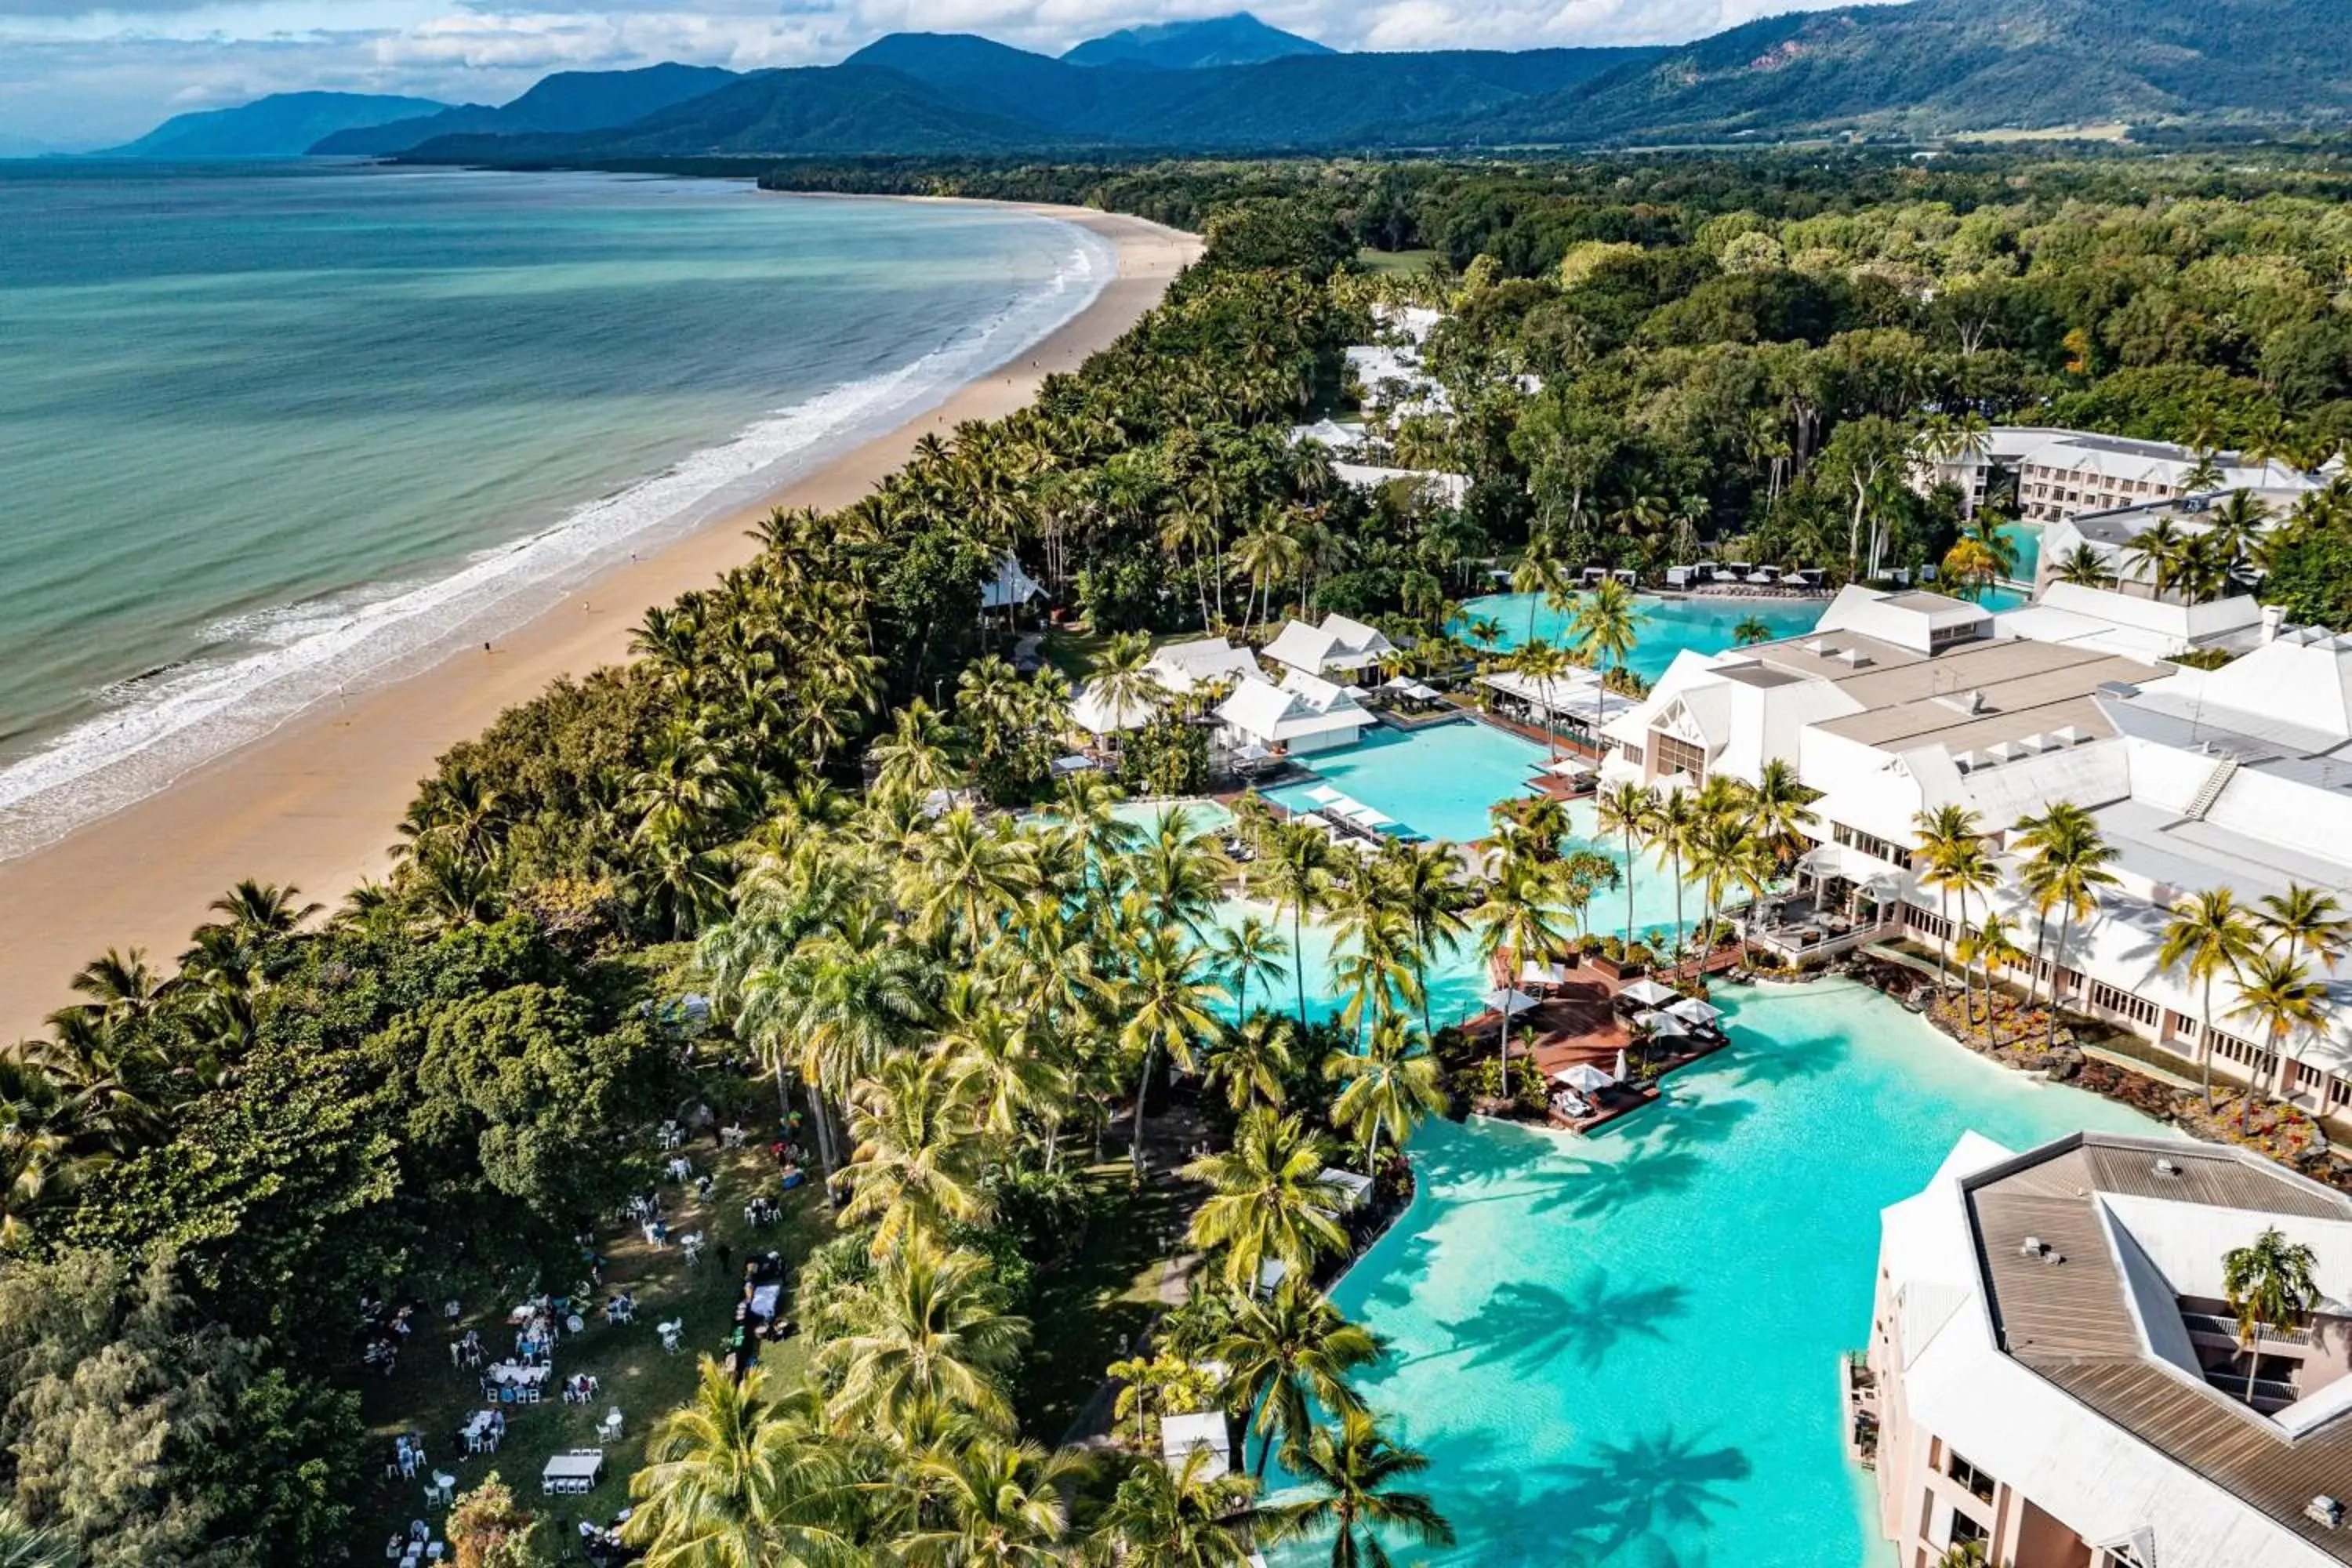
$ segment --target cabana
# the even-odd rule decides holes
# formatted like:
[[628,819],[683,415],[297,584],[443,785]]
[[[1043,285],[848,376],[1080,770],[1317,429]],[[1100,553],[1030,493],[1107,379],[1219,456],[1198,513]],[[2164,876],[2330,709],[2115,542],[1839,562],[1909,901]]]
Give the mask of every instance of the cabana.
[[1635,1026],[1649,1030],[1654,1037],[1664,1039],[1685,1037],[1690,1033],[1690,1026],[1681,1019],[1669,1013],[1662,1011],[1646,1011],[1636,1014],[1633,1020]]
[[1343,1212],[1360,1207],[1370,1198],[1373,1185],[1372,1178],[1360,1173],[1337,1167],[1326,1167],[1319,1173],[1318,1179],[1323,1184],[1338,1189],[1339,1193],[1339,1206]]
[[1132,694],[1117,700],[1109,696],[1098,679],[1083,686],[1069,705],[1072,723],[1100,740],[1123,731],[1141,728],[1151,721],[1164,707],[1164,701],[1145,695]]
[[1552,1082],[1584,1095],[1593,1095],[1615,1084],[1618,1080],[1601,1068],[1587,1063],[1578,1063],[1550,1076]]

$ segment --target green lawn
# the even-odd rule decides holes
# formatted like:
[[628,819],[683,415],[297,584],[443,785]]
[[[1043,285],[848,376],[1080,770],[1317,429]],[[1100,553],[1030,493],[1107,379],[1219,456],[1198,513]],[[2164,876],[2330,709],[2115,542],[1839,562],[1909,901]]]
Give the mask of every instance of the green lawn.
[[[417,1332],[392,1378],[370,1378],[363,1390],[364,1416],[379,1442],[370,1464],[389,1460],[397,1433],[422,1433],[429,1465],[457,1477],[460,1495],[496,1469],[527,1508],[540,1506],[540,1474],[548,1458],[569,1448],[596,1447],[596,1424],[616,1405],[626,1417],[622,1439],[608,1448],[604,1478],[593,1494],[545,1500],[559,1535],[568,1544],[581,1517],[604,1522],[626,1503],[628,1479],[639,1466],[649,1428],[659,1415],[692,1396],[700,1353],[723,1355],[745,1258],[755,1251],[782,1250],[796,1265],[832,1229],[812,1183],[785,1194],[785,1219],[758,1232],[744,1225],[741,1208],[757,1191],[775,1192],[774,1168],[763,1147],[720,1152],[704,1137],[684,1151],[698,1171],[715,1169],[719,1176],[708,1211],[693,1202],[691,1187],[662,1183],[672,1236],[702,1229],[712,1240],[699,1265],[689,1268],[677,1246],[654,1250],[635,1226],[610,1226],[602,1234],[605,1289],[626,1284],[637,1300],[635,1323],[611,1326],[593,1311],[584,1332],[560,1342],[554,1358],[555,1380],[584,1372],[601,1380],[601,1395],[590,1405],[565,1405],[552,1389],[537,1405],[507,1406],[507,1436],[499,1454],[467,1455],[456,1434],[470,1412],[482,1406],[477,1373],[453,1368],[446,1347],[454,1337],[436,1318]],[[415,1483],[383,1479],[355,1532],[361,1561],[368,1561],[386,1536],[423,1512],[425,1476]],[[505,1317],[511,1301],[465,1300],[461,1326],[478,1329],[490,1360],[503,1360],[514,1342]],[[761,1360],[790,1381],[805,1355],[795,1338],[768,1348]],[[664,1353],[655,1324],[676,1317],[686,1321],[680,1352]],[[715,1253],[722,1241],[732,1249],[732,1268],[721,1272]]]
[[1186,1184],[1163,1177],[1137,1191],[1130,1186],[1129,1163],[1122,1159],[1088,1168],[1084,1173],[1096,1206],[1083,1241],[1068,1260],[1041,1265],[1030,1312],[1035,1328],[1032,1352],[1015,1394],[1024,1434],[1050,1445],[1059,1440],[1102,1383],[1105,1371],[1161,1311],[1160,1285],[1169,1259],[1182,1249],[1184,1230],[1200,1193]]
[[1366,270],[1378,274],[1419,274],[1428,262],[1439,256],[1435,249],[1418,249],[1403,251],[1386,251],[1366,248],[1360,251],[1357,260]]

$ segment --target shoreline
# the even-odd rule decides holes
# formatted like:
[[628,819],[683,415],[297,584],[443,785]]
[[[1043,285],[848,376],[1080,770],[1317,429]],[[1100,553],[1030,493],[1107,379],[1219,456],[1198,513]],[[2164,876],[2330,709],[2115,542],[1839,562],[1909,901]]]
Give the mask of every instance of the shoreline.
[[456,646],[416,672],[334,703],[318,703],[266,735],[0,868],[0,1042],[35,1032],[47,1014],[71,1000],[70,976],[107,949],[145,948],[151,964],[173,960],[212,901],[242,878],[298,886],[307,900],[331,905],[363,880],[385,873],[399,816],[441,753],[559,679],[625,659],[630,635],[645,610],[709,584],[754,553],[745,530],[776,506],[834,510],[853,502],[905,461],[919,437],[1006,414],[1030,401],[1045,375],[1071,370],[1126,332],[1201,248],[1197,237],[1131,216],[1038,204],[981,204],[1055,218],[1087,229],[1114,247],[1116,273],[1087,307],[1032,345],[891,430],[838,452],[753,501],[641,556],[612,563],[555,606],[505,633],[488,654]]

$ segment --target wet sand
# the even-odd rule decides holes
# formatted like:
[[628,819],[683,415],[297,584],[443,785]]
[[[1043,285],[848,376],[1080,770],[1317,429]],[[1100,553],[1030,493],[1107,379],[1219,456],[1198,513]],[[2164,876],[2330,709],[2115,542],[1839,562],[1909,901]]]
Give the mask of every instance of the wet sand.
[[488,653],[471,645],[414,676],[303,714],[274,732],[48,846],[0,865],[0,1041],[32,1033],[47,1012],[71,1000],[70,975],[107,947],[144,947],[154,962],[174,958],[213,900],[243,877],[298,886],[308,898],[331,906],[362,879],[385,873],[397,820],[440,753],[557,679],[622,659],[641,615],[751,557],[747,526],[774,506],[843,507],[903,463],[919,437],[1005,414],[1028,401],[1045,374],[1070,370],[1118,337],[1158,300],[1171,279],[1199,252],[1196,237],[1135,218],[1066,208],[1032,207],[1081,224],[1117,247],[1118,273],[1089,307],[1008,364],[963,387],[937,408],[785,485],[746,510],[654,553],[614,566],[562,605],[508,634]]

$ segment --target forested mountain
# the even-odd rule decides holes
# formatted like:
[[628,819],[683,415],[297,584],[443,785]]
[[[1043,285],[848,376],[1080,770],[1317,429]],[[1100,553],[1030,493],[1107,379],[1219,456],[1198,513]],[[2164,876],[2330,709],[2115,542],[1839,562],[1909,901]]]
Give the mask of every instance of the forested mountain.
[[[2273,125],[2327,124],[2352,118],[2352,37],[2340,0],[1916,0],[1769,18],[1680,47],[1341,54],[1326,51],[1221,64],[1234,53],[1307,44],[1244,16],[1111,36],[1055,59],[967,34],[894,34],[841,64],[742,77],[684,67],[553,77],[505,109],[459,108],[424,121],[358,107],[400,101],[306,94],[173,122],[125,152],[144,155],[415,150],[421,157],[499,163],[730,154],[824,155],[1049,151],[1077,147],[1234,152],[1405,147],[1596,145],[1777,137],[1850,131],[1921,135],[2105,122]],[[299,141],[284,129],[298,103],[353,113]]]
[[1335,52],[1317,41],[1268,26],[1247,12],[1210,19],[1159,24],[1129,28],[1081,43],[1060,57],[1068,63],[1087,66],[1118,66],[1177,69],[1260,63],[1270,59],[1305,55],[1324,55]]
[[1918,133],[2178,119],[2281,122],[2336,119],[2352,110],[2352,35],[2341,0],[1916,0],[1768,18],[1673,51],[1638,68],[1481,119],[1430,122],[1413,134],[1443,142],[1478,139],[1539,143],[1780,133],[1826,128],[1893,129]]
[[739,79],[737,73],[726,69],[667,63],[631,71],[562,72],[546,78],[518,99],[498,109],[467,105],[427,116],[339,132],[308,149],[315,154],[383,154],[404,151],[437,136],[457,133],[576,132],[624,126],[677,103],[709,94]]
[[409,155],[426,161],[502,163],[561,162],[588,158],[634,158],[790,153],[811,154],[1011,152],[1054,145],[1062,139],[1045,129],[961,108],[930,87],[901,74],[856,63],[835,67],[765,71],[744,77],[716,91],[667,109],[617,130],[571,134],[450,136],[428,142]]
[[878,40],[837,68],[765,73],[615,132],[563,138],[452,138],[416,148],[419,158],[494,162],[741,153],[886,153],[1038,149],[1076,145],[1250,150],[1383,142],[1397,124],[1493,114],[1653,57],[1657,51],[1613,49],[1298,56],[1255,65],[1171,69],[1092,68],[1070,64],[969,35],[896,34]]
[[394,96],[330,92],[275,94],[238,107],[177,115],[138,140],[113,150],[107,155],[154,159],[226,157],[300,156],[323,138],[348,128],[373,125],[439,112],[450,107],[434,100]]

